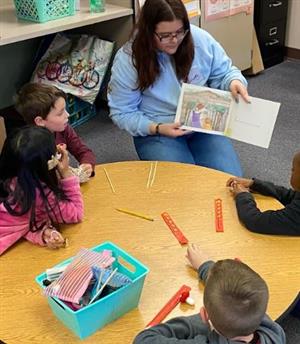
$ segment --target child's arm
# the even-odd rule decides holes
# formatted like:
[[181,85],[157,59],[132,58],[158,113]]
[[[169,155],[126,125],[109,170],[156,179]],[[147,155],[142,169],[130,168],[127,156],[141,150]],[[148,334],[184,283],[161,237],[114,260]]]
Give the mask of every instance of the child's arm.
[[235,200],[239,219],[248,229],[254,232],[264,234],[291,235],[300,235],[300,194],[289,204],[284,208],[280,210],[270,210],[262,212],[257,208],[256,202],[252,194],[248,192],[243,192],[236,195]]
[[[58,223],[76,223],[81,221],[83,216],[83,203],[82,196],[80,190],[79,178],[72,175],[69,166],[68,153],[64,146],[58,146],[58,150],[61,155],[61,157],[57,165],[57,171],[61,178],[59,182],[62,189],[67,199],[63,200],[57,200],[56,196],[53,192],[48,189],[48,194],[46,195],[49,206],[55,218],[52,218],[52,221]],[[36,204],[36,212],[40,211],[41,212],[45,211],[44,203],[43,198],[37,195]],[[40,215],[44,217],[44,214]]]
[[59,207],[57,207],[57,201],[55,196],[51,192],[52,200],[50,201],[48,197],[49,203],[53,202],[54,203],[51,208],[54,212],[58,223],[76,223],[81,221],[83,216],[83,203],[82,196],[80,190],[79,178],[72,176],[69,166],[69,162],[68,153],[64,147],[58,147],[61,158],[57,166],[57,170],[61,177],[60,181],[60,185],[64,192],[68,200],[59,200]]
[[46,246],[46,244],[43,239],[43,230],[39,230],[37,231],[28,231],[24,236],[25,239],[33,243],[34,244],[42,246]]
[[193,268],[198,272],[199,278],[201,281],[205,283],[208,273],[209,269],[211,268],[215,261],[209,260],[208,254],[207,256],[197,245],[193,244],[189,244],[187,250],[186,257]]
[[79,163],[81,165],[83,165],[84,170],[89,170],[88,166],[86,165],[90,165],[91,169],[91,173],[92,171],[93,173],[96,162],[96,158],[94,154],[90,148],[88,148],[76,133],[72,127],[68,125],[65,130],[64,133],[64,138],[66,142],[67,148],[71,155],[73,155]]
[[210,331],[207,325],[203,323],[201,319],[199,314],[185,317],[178,317],[170,320],[163,324],[160,324],[145,330],[138,334],[133,343],[136,344],[175,344],[179,343],[196,344],[207,344],[207,338]]
[[253,191],[259,193],[266,196],[270,196],[275,198],[279,201],[284,205],[286,205],[292,202],[296,196],[297,193],[294,190],[285,188],[286,187],[278,186],[270,182],[260,181],[262,180],[257,179],[253,179],[253,183],[250,188],[252,192]]
[[59,200],[59,209],[56,207],[54,210],[56,214],[58,219],[60,219],[59,223],[77,223],[81,221],[83,217],[83,203],[82,196],[80,190],[79,178],[74,176],[73,176],[60,180],[60,184],[68,200]]
[[[241,192],[245,192],[249,191],[259,193],[263,195],[273,197],[280,201],[284,206],[292,202],[296,195],[296,192],[291,189],[288,189],[284,187],[276,185],[270,182],[266,182],[255,178],[251,179],[241,178],[236,177],[232,177],[227,180],[226,186],[231,187],[231,190],[234,196]],[[239,191],[235,186],[239,185]]]

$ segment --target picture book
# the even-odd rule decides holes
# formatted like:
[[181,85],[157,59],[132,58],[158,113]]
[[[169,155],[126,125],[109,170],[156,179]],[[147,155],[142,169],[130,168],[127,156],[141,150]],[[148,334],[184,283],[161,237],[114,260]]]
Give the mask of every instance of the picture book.
[[241,97],[238,103],[235,101],[230,92],[184,83],[181,92],[176,113],[175,122],[179,122],[182,124],[181,128],[188,130],[228,136],[228,137],[265,148],[269,147],[270,142],[280,105],[279,103],[258,98],[250,97],[252,103],[246,103]]

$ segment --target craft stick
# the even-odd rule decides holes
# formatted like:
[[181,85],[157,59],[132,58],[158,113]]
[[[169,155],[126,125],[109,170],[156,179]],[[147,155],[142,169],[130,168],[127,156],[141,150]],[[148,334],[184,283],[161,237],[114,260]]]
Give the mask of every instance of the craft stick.
[[154,165],[153,174],[152,175],[152,179],[150,185],[151,188],[153,184],[156,176],[156,173],[158,161],[156,161]]
[[90,301],[88,304],[88,305],[90,304],[100,295],[104,288],[112,278],[117,271],[118,268],[115,268],[115,269],[106,280],[99,290],[98,290],[94,296]]
[[151,161],[150,167],[147,183],[147,188],[149,188],[150,184],[151,176],[152,174],[153,164]]
[[154,221],[154,219],[150,217],[140,213],[138,213],[124,209],[119,208],[115,208],[117,211],[130,215],[144,219],[150,221]]
[[96,288],[96,292],[98,292],[99,288],[100,287],[104,272],[104,268],[102,268],[99,278],[97,284]]
[[103,169],[104,171],[107,179],[110,185],[111,189],[114,194],[116,193],[111,180],[106,169],[104,167]]

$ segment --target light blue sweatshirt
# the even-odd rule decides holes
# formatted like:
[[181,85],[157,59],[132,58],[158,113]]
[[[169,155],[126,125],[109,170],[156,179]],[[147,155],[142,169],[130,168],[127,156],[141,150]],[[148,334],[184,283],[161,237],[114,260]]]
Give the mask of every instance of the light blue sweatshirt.
[[[172,56],[160,51],[157,53],[160,69],[160,74],[152,86],[142,92],[137,89],[137,72],[132,62],[131,49],[129,41],[117,53],[114,60],[109,87],[108,98],[110,110],[110,116],[115,124],[124,129],[134,136],[144,136],[149,135],[149,127],[151,123],[170,123],[174,121],[177,105],[181,89],[182,81],[177,78],[172,62]],[[193,38],[195,53],[193,62],[188,77],[188,83],[225,90],[229,90],[230,81],[237,79],[240,81],[247,86],[247,82],[240,72],[236,67],[232,66],[232,62],[218,42],[207,32],[195,26],[191,25],[191,33]]]

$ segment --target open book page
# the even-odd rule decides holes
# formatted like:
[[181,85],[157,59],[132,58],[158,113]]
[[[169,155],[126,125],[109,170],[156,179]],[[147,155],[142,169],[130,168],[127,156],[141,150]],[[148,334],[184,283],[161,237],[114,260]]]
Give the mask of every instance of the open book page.
[[280,105],[279,103],[252,97],[250,105],[241,99],[238,104],[233,99],[230,92],[217,90],[205,87],[187,84],[183,84],[176,113],[175,121],[181,123],[183,129],[214,134],[225,135],[237,140],[265,148],[269,147],[270,142]]
[[270,143],[278,112],[280,107],[280,103],[275,102],[253,97],[251,97],[251,103],[248,104],[242,100],[238,103],[233,102],[232,111],[230,121],[227,132],[225,134],[230,137],[243,142],[259,146],[264,148],[268,148]]
[[175,121],[182,123],[182,128],[194,131],[224,135],[227,130],[231,110],[233,103],[232,95],[228,92],[200,86],[183,83],[176,114]]

